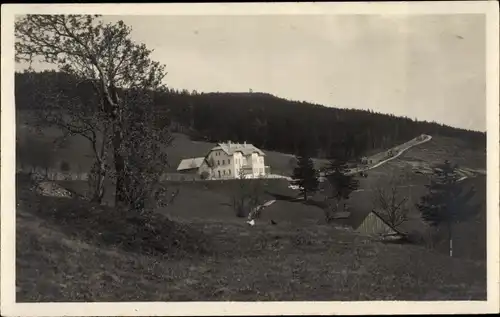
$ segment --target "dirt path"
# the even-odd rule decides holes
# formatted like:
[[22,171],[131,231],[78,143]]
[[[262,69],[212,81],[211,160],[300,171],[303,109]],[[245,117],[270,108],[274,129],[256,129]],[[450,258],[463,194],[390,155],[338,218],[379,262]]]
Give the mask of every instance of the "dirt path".
[[425,139],[418,142],[414,144],[412,144],[402,149],[395,155],[377,163],[369,167],[363,168],[357,168],[350,171],[352,172],[347,173],[347,175],[351,175],[364,171],[370,170],[378,167],[392,160],[397,158],[409,149],[415,146],[422,144],[431,140],[432,136],[428,135],[424,135]]

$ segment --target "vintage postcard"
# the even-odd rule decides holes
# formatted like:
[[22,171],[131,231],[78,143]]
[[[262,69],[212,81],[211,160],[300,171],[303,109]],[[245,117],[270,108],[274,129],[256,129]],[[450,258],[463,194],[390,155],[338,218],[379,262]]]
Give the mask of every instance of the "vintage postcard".
[[442,314],[499,312],[499,7],[494,1],[429,2],[132,4],[8,4],[2,6],[1,183],[1,312],[3,316],[98,316]]

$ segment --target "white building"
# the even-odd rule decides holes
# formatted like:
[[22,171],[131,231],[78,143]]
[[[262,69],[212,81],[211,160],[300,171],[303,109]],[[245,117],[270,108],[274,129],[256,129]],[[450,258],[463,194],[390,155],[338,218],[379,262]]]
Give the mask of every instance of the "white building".
[[246,143],[241,144],[229,142],[225,143],[219,143],[216,147],[212,148],[204,158],[188,159],[182,160],[177,169],[177,171],[181,172],[187,169],[202,168],[205,170],[206,165],[212,179],[218,179],[239,178],[243,176],[246,178],[251,178],[264,177],[268,172],[268,166],[265,166],[265,153],[251,144]]

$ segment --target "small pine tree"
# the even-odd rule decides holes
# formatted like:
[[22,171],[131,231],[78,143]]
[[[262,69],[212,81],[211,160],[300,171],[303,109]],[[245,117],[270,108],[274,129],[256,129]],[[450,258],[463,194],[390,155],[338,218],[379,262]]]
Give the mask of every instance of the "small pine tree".
[[309,199],[307,194],[317,192],[319,186],[318,173],[315,169],[312,159],[308,155],[304,155],[297,157],[297,166],[294,170],[293,175],[293,179],[292,184],[298,186],[305,200]]
[[331,188],[330,198],[334,199],[335,203],[335,211],[337,211],[339,203],[343,200],[349,199],[351,193],[359,187],[359,181],[355,179],[354,175],[348,174],[347,171],[349,169],[346,159],[332,159],[327,169],[327,173],[326,177],[328,181]]
[[416,205],[420,211],[423,219],[432,227],[446,226],[448,234],[449,248],[450,256],[453,256],[453,225],[458,222],[465,220],[477,212],[477,206],[471,206],[468,203],[475,193],[473,186],[468,191],[464,192],[464,187],[458,182],[459,176],[457,173],[457,165],[453,165],[447,160],[435,169],[433,177],[429,185],[426,185],[428,192]]

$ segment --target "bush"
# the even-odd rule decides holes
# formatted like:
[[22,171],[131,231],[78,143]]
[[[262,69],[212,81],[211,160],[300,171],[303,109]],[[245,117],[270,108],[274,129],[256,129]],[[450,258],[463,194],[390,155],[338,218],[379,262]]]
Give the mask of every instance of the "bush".
[[257,207],[264,202],[264,187],[263,183],[259,180],[254,180],[238,179],[233,182],[236,182],[233,188],[231,198],[231,205],[232,205],[237,217],[241,218],[249,216],[250,213],[254,212],[253,216],[257,218],[259,214],[255,207]]
[[200,177],[202,180],[206,180],[208,179],[210,175],[207,171],[203,171],[200,175]]
[[69,163],[65,161],[61,161],[60,166],[61,171],[64,172],[69,172],[70,170],[70,165]]
[[76,198],[72,199],[65,199],[41,196],[35,194],[27,188],[26,183],[29,179],[24,182],[22,177],[18,177],[18,189],[21,199],[29,201],[28,212],[37,214],[37,216],[57,226],[68,236],[93,244],[120,248],[124,251],[147,255],[174,257],[178,256],[182,257],[191,254],[205,254],[208,250],[209,245],[203,233],[187,226],[170,220],[166,216],[159,214],[147,214],[127,213],[117,208],[108,207]]

